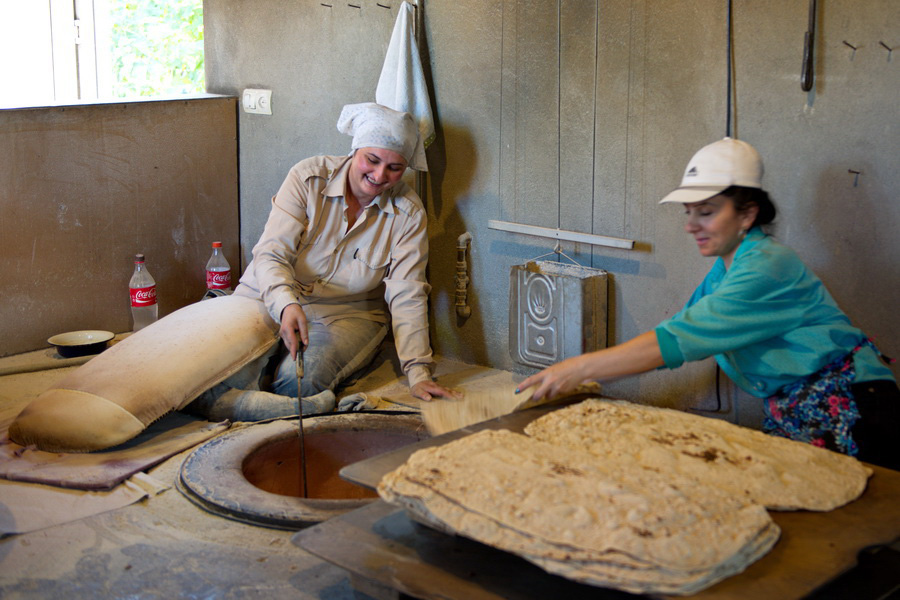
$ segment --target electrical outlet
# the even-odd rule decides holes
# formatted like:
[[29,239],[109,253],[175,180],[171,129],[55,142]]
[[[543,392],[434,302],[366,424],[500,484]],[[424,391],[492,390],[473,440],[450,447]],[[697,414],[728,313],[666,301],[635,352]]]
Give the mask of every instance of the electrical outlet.
[[243,91],[242,98],[242,105],[245,113],[270,115],[272,114],[271,105],[271,90],[257,89],[248,88]]

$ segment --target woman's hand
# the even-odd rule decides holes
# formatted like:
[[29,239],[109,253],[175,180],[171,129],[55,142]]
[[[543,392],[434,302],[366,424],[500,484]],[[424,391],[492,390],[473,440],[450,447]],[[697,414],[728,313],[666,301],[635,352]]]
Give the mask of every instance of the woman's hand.
[[427,380],[415,384],[410,390],[412,395],[420,400],[431,401],[434,397],[453,398],[460,398],[461,394],[459,392],[445,388],[433,381]]
[[515,392],[519,393],[531,387],[537,386],[532,395],[532,400],[539,400],[546,397],[556,397],[570,392],[580,385],[592,380],[589,371],[594,354],[587,354],[567,359],[543,370],[527,378],[520,383]]
[[602,380],[645,372],[663,366],[664,364],[656,333],[650,330],[620,345],[567,359],[527,378],[521,382],[517,388],[517,393],[533,386],[537,386],[532,396],[534,400],[557,396],[570,392],[578,385],[592,381]]
[[290,304],[283,309],[281,316],[281,324],[279,335],[291,353],[292,358],[296,359],[297,352],[299,348],[298,341],[303,344],[304,349],[309,344],[307,320],[304,312],[299,304]]

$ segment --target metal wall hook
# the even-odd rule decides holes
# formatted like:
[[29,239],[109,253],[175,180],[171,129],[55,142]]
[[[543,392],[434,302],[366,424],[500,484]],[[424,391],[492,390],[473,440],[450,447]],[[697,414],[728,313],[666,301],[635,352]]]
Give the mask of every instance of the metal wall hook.
[[854,174],[854,178],[853,187],[857,187],[858,185],[859,176],[861,173],[860,171],[852,169],[848,169],[848,173],[853,174]]
[[842,43],[846,46],[850,48],[855,52],[857,50],[857,46],[855,46],[851,44],[845,40],[843,40]]
[[532,260],[528,262],[539,260],[547,256],[554,254],[560,255],[566,258],[570,261],[576,266],[583,267],[580,263],[563,252],[561,245],[558,241],[553,250],[550,252],[543,254],[531,259]]
[[892,54],[893,48],[889,46],[885,43],[883,41],[879,41],[879,45],[880,45],[888,51],[888,60],[890,61]]
[[813,89],[814,81],[814,60],[813,56],[815,43],[815,33],[817,0],[809,0],[808,17],[808,27],[804,37],[804,42],[803,63],[801,73],[801,87],[802,91],[808,92]]

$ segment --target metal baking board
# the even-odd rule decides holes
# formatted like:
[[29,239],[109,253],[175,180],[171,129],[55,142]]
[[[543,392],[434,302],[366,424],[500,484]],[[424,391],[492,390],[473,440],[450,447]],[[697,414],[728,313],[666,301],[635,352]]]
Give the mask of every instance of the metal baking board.
[[[348,571],[355,583],[363,580],[362,591],[378,599],[408,597],[433,600],[545,600],[555,598],[570,600],[624,600],[638,597],[627,593],[588,586],[549,573],[515,555],[501,551],[463,537],[444,534],[411,520],[404,510],[379,500],[366,506],[299,532],[292,537],[293,544]],[[373,587],[383,589],[384,593],[375,595],[370,592]],[[397,597],[396,591],[407,595]]]
[[[419,598],[439,600],[534,600],[550,598],[634,598],[621,592],[580,584],[548,573],[513,555],[458,536],[448,535],[411,521],[403,509],[378,501],[295,534],[291,542],[305,550],[347,570],[353,577]],[[785,600],[803,598],[856,565],[859,553],[867,547],[891,543],[900,536],[900,472],[873,466],[875,471],[862,498],[830,512],[790,511],[770,513],[783,532],[775,548],[743,571],[689,597],[694,600]],[[677,596],[656,596],[676,600]],[[856,598],[865,597],[860,589]]]

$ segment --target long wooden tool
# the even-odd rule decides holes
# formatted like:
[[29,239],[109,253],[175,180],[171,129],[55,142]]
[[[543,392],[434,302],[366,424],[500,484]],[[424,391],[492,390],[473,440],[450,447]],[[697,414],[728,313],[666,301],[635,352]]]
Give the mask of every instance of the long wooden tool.
[[532,401],[532,390],[526,390],[519,394],[515,394],[515,388],[508,386],[485,391],[466,391],[461,400],[441,399],[421,404],[422,415],[428,430],[432,435],[438,435],[477,423],[536,406],[575,401],[586,398],[599,396],[601,387],[597,382],[579,386],[569,393],[553,397],[546,397],[536,401]]
[[304,375],[303,350],[303,344],[298,339],[299,345],[296,357],[296,363],[298,416],[298,428],[300,452],[300,471],[302,482],[302,491],[304,499],[308,497],[307,467],[306,465],[305,446],[303,416],[302,412],[301,387],[302,379]]

